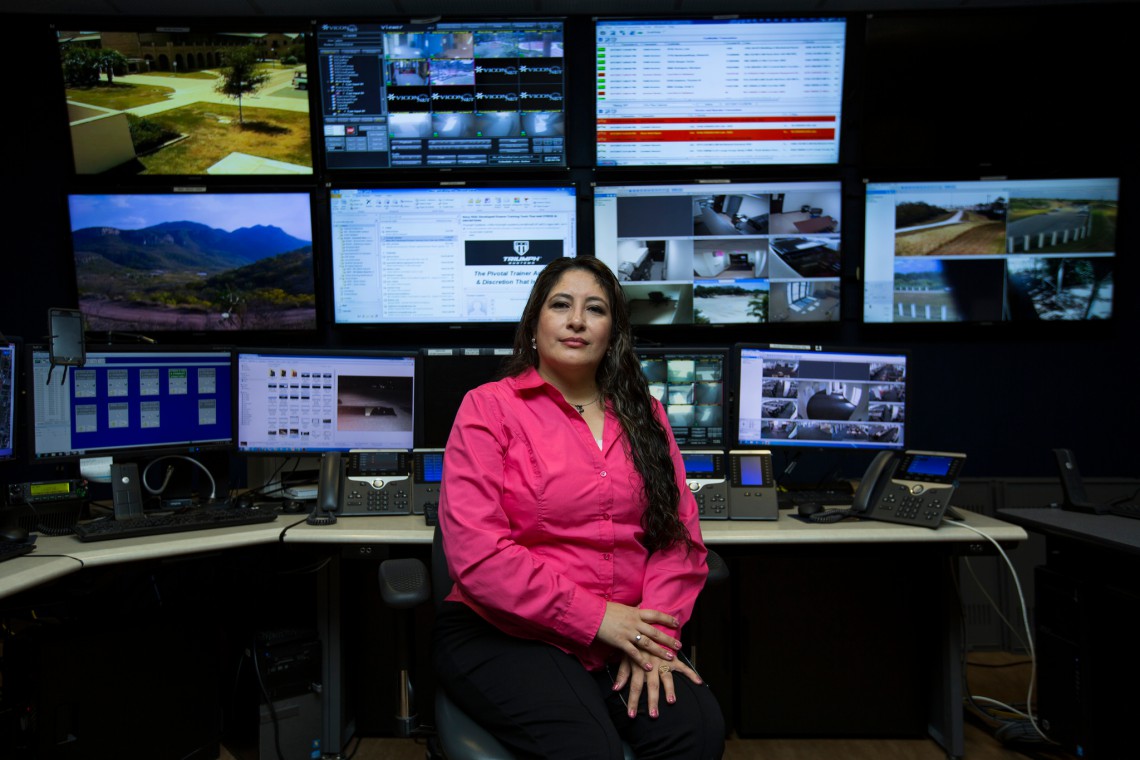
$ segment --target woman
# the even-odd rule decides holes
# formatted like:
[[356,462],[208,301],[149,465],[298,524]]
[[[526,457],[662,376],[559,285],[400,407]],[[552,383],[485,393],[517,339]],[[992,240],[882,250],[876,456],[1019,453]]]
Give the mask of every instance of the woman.
[[660,404],[649,395],[632,343],[628,311],[620,286],[606,265],[591,257],[551,262],[538,277],[522,317],[504,379],[470,391],[459,410],[446,448],[439,520],[454,587],[436,622],[436,667],[442,685],[461,708],[521,755],[548,758],[621,758],[623,738],[640,758],[718,758],[723,750],[723,718],[713,695],[678,654],[678,630],[688,619],[707,572],[696,504],[685,485],[682,461]]

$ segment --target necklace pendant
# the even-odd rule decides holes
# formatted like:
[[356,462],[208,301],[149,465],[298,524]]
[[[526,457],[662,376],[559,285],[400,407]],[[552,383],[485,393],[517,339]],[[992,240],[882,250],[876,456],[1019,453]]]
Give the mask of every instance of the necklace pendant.
[[574,404],[572,404],[576,410],[579,414],[584,414],[584,405]]

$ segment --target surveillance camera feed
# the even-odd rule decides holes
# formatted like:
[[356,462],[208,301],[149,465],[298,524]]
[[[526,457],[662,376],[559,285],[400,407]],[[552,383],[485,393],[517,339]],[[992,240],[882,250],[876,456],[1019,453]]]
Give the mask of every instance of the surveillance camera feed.
[[1082,179],[891,182],[870,182],[866,188],[866,223],[864,321],[880,323],[908,323],[1085,320],[1104,320],[1112,316],[1119,181],[1113,178]]

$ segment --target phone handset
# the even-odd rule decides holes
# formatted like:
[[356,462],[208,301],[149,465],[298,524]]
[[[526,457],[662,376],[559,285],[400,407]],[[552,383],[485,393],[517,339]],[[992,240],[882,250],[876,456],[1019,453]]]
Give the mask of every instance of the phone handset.
[[898,453],[889,451],[884,451],[878,453],[865,472],[853,497],[851,511],[853,515],[866,514],[877,501],[893,473],[898,460]]
[[1060,480],[1064,496],[1063,509],[1096,514],[1108,513],[1107,505],[1094,503],[1089,500],[1085,491],[1083,482],[1072,451],[1068,449],[1059,448],[1053,450],[1058,464]]
[[343,487],[344,474],[341,454],[337,452],[325,452],[322,456],[320,465],[317,498],[312,512],[307,519],[307,523],[313,525],[329,525],[337,522],[337,514],[340,510],[341,502],[340,494]]

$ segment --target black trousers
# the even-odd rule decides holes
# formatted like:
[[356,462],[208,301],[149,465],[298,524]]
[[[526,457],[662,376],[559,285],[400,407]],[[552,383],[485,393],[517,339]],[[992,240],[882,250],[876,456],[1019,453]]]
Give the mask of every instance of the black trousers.
[[658,719],[648,717],[647,698],[643,692],[635,719],[629,719],[625,699],[629,689],[613,692],[611,671],[587,672],[576,658],[551,645],[506,635],[461,603],[444,603],[436,621],[434,632],[435,665],[439,682],[458,707],[522,757],[593,760],[623,757],[622,740],[628,742],[639,760],[669,759],[710,760],[723,756],[725,724],[718,702],[706,685],[697,685],[681,674],[674,678],[676,703],[668,704],[661,693]]

